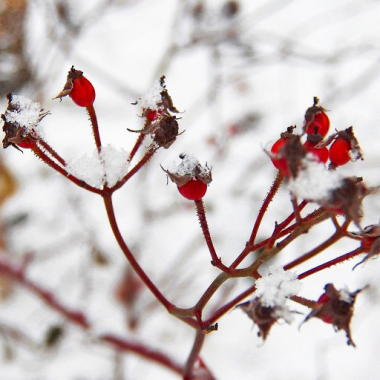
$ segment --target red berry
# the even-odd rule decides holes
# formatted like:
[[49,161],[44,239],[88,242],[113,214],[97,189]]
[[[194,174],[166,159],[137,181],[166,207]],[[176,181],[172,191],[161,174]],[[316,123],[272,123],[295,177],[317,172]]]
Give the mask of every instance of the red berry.
[[342,137],[338,137],[331,146],[329,150],[329,155],[331,163],[337,166],[345,165],[346,163],[350,161],[350,157],[349,153],[351,148],[351,142],[346,139]]
[[304,144],[304,146],[308,152],[312,154],[317,158],[319,162],[324,163],[326,163],[328,160],[329,156],[329,152],[327,148],[326,147],[318,148],[317,148],[314,146],[308,141]]
[[186,198],[190,200],[198,200],[202,198],[206,194],[207,188],[207,184],[206,184],[200,180],[196,179],[192,179],[184,185],[180,186],[178,186],[178,189],[181,195]]
[[325,112],[321,111],[316,113],[315,112],[314,116],[309,123],[307,127],[306,133],[310,135],[313,134],[318,134],[322,136],[322,137],[326,136],[329,130],[330,122],[329,118],[328,117]]
[[[282,138],[281,138],[275,142],[271,149],[271,153],[274,157],[271,157],[272,162],[275,167],[286,177],[290,177],[290,176],[287,159],[285,158],[281,158],[281,149],[285,146],[286,142],[286,139]],[[277,155],[279,158],[276,157]]]
[[95,90],[93,86],[89,80],[83,76],[79,76],[75,78],[74,77],[72,82],[73,86],[69,94],[73,101],[79,106],[84,107],[88,107],[92,105],[95,99]]

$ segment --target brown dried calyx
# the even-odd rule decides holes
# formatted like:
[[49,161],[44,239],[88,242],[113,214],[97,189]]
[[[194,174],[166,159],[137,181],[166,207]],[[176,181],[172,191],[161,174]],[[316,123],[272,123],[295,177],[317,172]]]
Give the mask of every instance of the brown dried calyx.
[[343,330],[346,332],[347,340],[347,344],[356,347],[351,337],[350,324],[353,315],[354,305],[356,297],[364,288],[351,293],[345,290],[338,291],[333,284],[327,284],[325,287],[325,293],[322,294],[316,303],[312,312],[305,318],[304,322],[306,322],[313,317],[319,318],[325,322],[333,325],[336,331]]

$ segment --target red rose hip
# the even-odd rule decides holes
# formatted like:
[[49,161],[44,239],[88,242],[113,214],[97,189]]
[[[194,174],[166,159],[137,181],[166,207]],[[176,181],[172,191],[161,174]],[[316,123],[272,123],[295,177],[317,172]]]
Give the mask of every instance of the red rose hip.
[[183,197],[190,200],[198,200],[202,198],[203,198],[206,193],[207,189],[207,184],[197,179],[191,179],[190,181],[185,184],[181,186],[178,186],[178,190]]
[[346,139],[342,137],[338,137],[331,146],[329,150],[329,156],[331,163],[337,166],[339,166],[344,165],[349,162],[351,158],[349,153],[351,149],[351,142]]

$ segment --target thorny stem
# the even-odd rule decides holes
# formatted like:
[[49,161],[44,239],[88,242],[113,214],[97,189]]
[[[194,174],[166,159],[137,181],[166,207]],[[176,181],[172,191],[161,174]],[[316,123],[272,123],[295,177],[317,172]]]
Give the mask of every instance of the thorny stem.
[[131,162],[133,158],[137,152],[138,150],[141,146],[144,140],[146,135],[144,133],[140,133],[133,148],[130,153],[129,157],[128,158],[128,162]]
[[[275,179],[259,211],[259,213],[255,221],[253,229],[250,237],[248,243],[248,245],[253,245],[255,242],[259,228],[261,224],[263,217],[267,210],[270,203],[273,199],[279,188],[282,182],[284,177],[282,173],[278,171]],[[231,266],[232,268],[236,268],[236,266],[234,262]]]
[[182,376],[183,370],[182,366],[178,364],[171,359],[160,351],[153,349],[142,344],[121,339],[113,335],[109,334],[110,335],[104,335],[99,337],[100,340],[104,342],[109,344],[115,348],[120,351],[131,352],[152,362],[155,362],[167,368]]
[[284,266],[284,270],[288,270],[293,268],[297,266],[315,256],[329,247],[342,238],[345,230],[346,230],[349,224],[350,220],[348,220],[328,239],[315,248],[296,259],[288,264]]
[[196,361],[198,358],[204,342],[205,336],[201,329],[196,330],[196,335],[193,346],[187,361],[184,368],[183,380],[190,380],[193,378],[192,374],[192,370]]
[[212,259],[211,263],[218,268],[227,273],[231,272],[230,269],[223,264],[217,254],[213,244],[208,225],[203,201],[202,198],[194,201],[196,208],[197,213],[201,228]]
[[55,152],[53,148],[43,140],[38,140],[38,142],[37,143],[55,159],[63,166],[65,167],[66,166],[66,162],[65,161],[59,154]]
[[119,246],[135,272],[140,278],[156,298],[167,310],[170,313],[192,327],[196,327],[197,325],[196,321],[191,318],[193,314],[191,309],[183,309],[175,307],[172,303],[170,303],[154,284],[139,264],[125,242],[121,234],[117,223],[112,200],[112,194],[103,194],[103,197],[106,210],[110,225],[116,240],[118,242]]
[[353,258],[358,255],[364,253],[363,249],[364,248],[360,247],[348,253],[331,260],[302,273],[298,276],[298,279],[302,279],[307,277],[313,274],[323,270],[332,266],[343,262]]
[[203,309],[207,303],[223,283],[228,280],[230,276],[224,272],[219,274],[216,278],[209,286],[203,294],[197,303],[193,308],[194,314],[197,318],[199,324],[201,328],[202,329],[208,326],[201,320],[202,312]]
[[112,195],[103,195],[104,202],[108,217],[111,228],[116,239],[121,249],[134,270],[135,272],[149,289],[160,303],[169,311],[175,307],[163,296],[163,295],[153,283],[148,276],[144,271],[137,261],[125,242],[121,234],[116,220],[112,199]]
[[322,208],[320,208],[302,220],[301,224],[296,224],[296,228],[284,239],[274,247],[270,249],[265,249],[251,266],[253,273],[257,271],[264,262],[266,262],[272,258],[282,250],[299,236],[309,230],[312,226],[317,224],[330,217],[330,214]]
[[74,183],[78,186],[83,188],[91,192],[102,195],[103,191],[103,190],[95,188],[86,183],[85,181],[81,180],[74,176],[70,174],[64,169],[55,162],[43,152],[39,146],[35,145],[32,149],[35,155],[48,165],[53,169]]
[[255,292],[256,288],[255,284],[240,294],[232,300],[224,305],[214,312],[214,313],[210,318],[205,321],[204,320],[204,325],[211,325],[215,323],[219,318],[238,304],[244,299],[250,295]]
[[[279,237],[281,237],[280,234],[296,217],[295,213],[293,212],[281,223],[276,225],[274,232],[268,243],[267,248],[272,248]],[[308,203],[308,201],[304,200],[298,205],[298,211],[301,212],[305,207]],[[293,225],[296,226],[297,224]]]
[[291,201],[293,206],[295,219],[298,224],[301,223],[301,218],[299,206],[297,200],[297,198],[293,195],[291,195]]
[[86,109],[90,118],[94,138],[98,153],[100,154],[101,152],[102,147],[99,130],[96,113],[93,105],[91,104],[90,106],[86,107]]
[[147,163],[153,156],[157,150],[159,148],[150,148],[145,154],[137,164],[119,181],[111,188],[109,189],[113,192],[119,189],[120,188]]

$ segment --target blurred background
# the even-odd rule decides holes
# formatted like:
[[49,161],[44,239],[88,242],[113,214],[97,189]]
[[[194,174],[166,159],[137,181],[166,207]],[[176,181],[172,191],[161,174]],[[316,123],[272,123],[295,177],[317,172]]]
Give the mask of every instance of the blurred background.
[[[230,265],[248,240],[256,215],[276,173],[265,151],[290,124],[301,130],[304,114],[316,95],[328,111],[332,131],[353,126],[366,160],[349,164],[339,170],[346,175],[362,176],[367,186],[380,186],[378,145],[380,64],[380,2],[375,0],[300,1],[296,0],[221,1],[181,0],[0,0],[0,107],[5,110],[7,93],[21,94],[37,101],[51,114],[42,121],[47,142],[67,160],[74,160],[95,150],[87,114],[69,99],[51,100],[62,90],[70,66],[83,71],[97,91],[95,104],[103,143],[130,151],[137,136],[126,129],[142,129],[141,109],[133,104],[162,74],[179,115],[180,131],[185,131],[168,150],[161,149],[143,170],[114,195],[117,213],[123,235],[147,273],[173,304],[188,308],[195,304],[219,271],[212,267],[192,203],[181,197],[159,166],[169,167],[182,152],[193,154],[213,168],[213,180],[205,198],[210,228],[218,254]],[[131,354],[119,353],[95,339],[100,334],[111,333],[150,345],[184,364],[193,344],[193,331],[166,313],[130,270],[110,231],[101,198],[76,187],[35,158],[31,151],[20,152],[10,147],[0,155],[1,257],[17,265],[27,262],[27,277],[54,293],[66,307],[85,312],[93,325],[90,333],[70,324],[29,291],[0,274],[0,380],[177,379],[177,375]],[[290,306],[301,314],[292,325],[275,325],[264,345],[251,321],[239,310],[233,310],[219,321],[219,331],[208,336],[201,356],[217,379],[297,379],[314,380],[375,378],[379,370],[380,340],[378,278],[380,271],[378,260],[372,260],[352,271],[357,259],[303,280],[302,296],[317,300],[327,282],[352,291],[370,284],[369,289],[359,295],[351,328],[357,348],[347,347],[344,332],[335,333],[332,327],[316,319],[298,328],[309,310],[296,305]],[[326,221],[290,245],[271,265],[279,267],[319,244],[333,233],[332,221]],[[289,194],[282,188],[267,212],[259,232],[260,240],[272,235],[275,221],[282,221],[292,210]],[[205,311],[205,315],[250,286],[249,280],[232,280],[222,287]],[[296,270],[300,273],[355,248],[356,241],[345,239]],[[376,194],[365,199],[363,226],[376,223],[380,220],[380,197]]]

